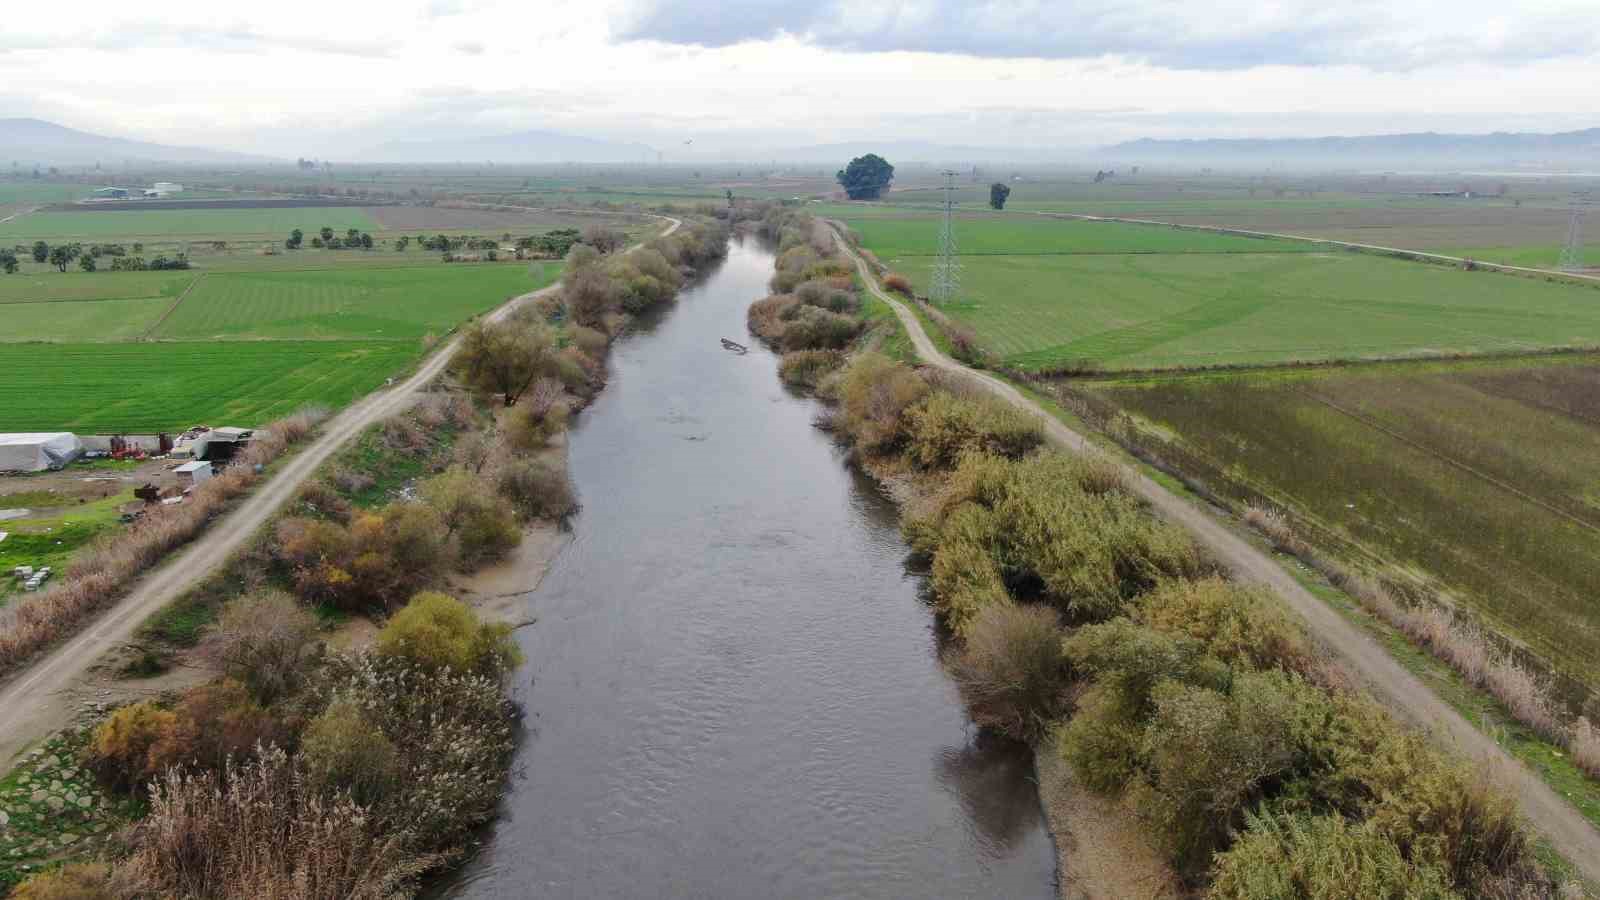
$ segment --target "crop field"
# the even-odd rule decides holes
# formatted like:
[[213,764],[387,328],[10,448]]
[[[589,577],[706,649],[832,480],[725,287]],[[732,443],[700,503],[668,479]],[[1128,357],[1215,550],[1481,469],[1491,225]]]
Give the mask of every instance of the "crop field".
[[44,268],[34,271],[0,278],[0,304],[57,301],[86,301],[154,297],[176,298],[198,275],[193,271],[99,272],[89,273],[74,271],[63,273]]
[[1600,580],[1600,419],[1600,357],[1581,355],[1538,360],[1384,364],[1316,372],[1292,371],[1079,383],[1173,435],[1215,471],[1223,471],[1397,565],[1432,574],[1450,595],[1578,680],[1600,687],[1600,606],[1593,593]]
[[196,423],[255,425],[291,412],[309,402],[341,407],[373,390],[418,358],[419,346],[411,341],[216,341],[43,344],[0,344],[0,431],[67,430],[84,433],[144,432],[181,429]]
[[[1470,354],[1600,345],[1600,293],[1591,287],[1421,264],[1366,254],[1326,251],[1306,243],[1270,241],[1133,225],[1063,220],[1022,220],[964,216],[957,224],[964,298],[948,306],[948,313],[975,329],[980,341],[1006,364],[1026,371],[1071,368],[1116,370],[1176,368]],[[934,258],[924,254],[936,245],[937,219],[920,215],[890,217],[879,214],[845,219],[884,263],[908,276],[921,294],[928,291]],[[1276,252],[1284,244],[1299,252]]]
[[538,275],[530,278],[528,265],[470,265],[333,271],[323,270],[247,273],[209,274],[189,293],[153,335],[156,339],[335,339],[414,340],[428,333],[442,334],[461,321],[490,309],[509,297],[553,281],[559,263],[535,265]]
[[298,227],[311,234],[324,225],[342,233],[349,228],[378,232],[379,226],[362,207],[311,207],[307,208],[272,208],[43,211],[21,216],[0,224],[0,242],[47,240],[96,240],[148,238],[214,239],[232,237],[272,235],[280,238]]

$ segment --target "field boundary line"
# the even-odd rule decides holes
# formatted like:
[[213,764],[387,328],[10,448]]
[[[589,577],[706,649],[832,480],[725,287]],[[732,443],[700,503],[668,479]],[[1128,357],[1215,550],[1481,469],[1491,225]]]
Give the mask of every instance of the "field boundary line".
[[[1072,220],[1116,222],[1260,238],[1298,241],[1392,256],[1410,261],[1434,261],[1465,265],[1467,258],[1424,251],[1286,233],[1271,232],[1212,225],[1166,222],[1148,219],[1060,212],[1018,211],[1027,215]],[[1600,275],[1523,266],[1473,259],[1473,266],[1506,273],[1559,278],[1600,285]]]
[[1600,533],[1600,527],[1514,486],[1467,463],[1406,436],[1399,432],[1362,413],[1347,408],[1332,400],[1297,386],[1288,386],[1291,392],[1321,404],[1424,454],[1445,463],[1545,510],[1566,519],[1587,530]]
[[1407,670],[1375,639],[1306,588],[1268,554],[1199,507],[1103,450],[1009,383],[989,373],[973,370],[940,352],[913,311],[882,289],[865,261],[834,226],[835,241],[853,261],[864,284],[873,295],[888,304],[910,338],[917,355],[931,367],[964,375],[1005,403],[1038,418],[1049,443],[1069,452],[1103,458],[1124,472],[1133,491],[1164,520],[1184,530],[1243,581],[1267,586],[1305,623],[1311,638],[1351,666],[1354,673],[1397,714],[1430,730],[1434,737],[1468,760],[1502,767],[1526,817],[1554,849],[1588,879],[1600,882],[1600,829],[1596,829],[1568,800],[1437,695],[1421,678]]
[[189,294],[209,273],[202,271],[194,279],[178,296],[173,302],[140,338],[141,341],[148,341],[170,316]]

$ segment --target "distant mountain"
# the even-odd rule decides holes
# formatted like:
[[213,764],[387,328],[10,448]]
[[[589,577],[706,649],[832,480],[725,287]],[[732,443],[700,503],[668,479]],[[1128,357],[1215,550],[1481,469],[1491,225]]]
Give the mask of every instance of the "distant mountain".
[[240,163],[270,161],[268,157],[199,148],[171,146],[112,137],[77,130],[42,120],[27,118],[0,119],[0,163],[11,162],[46,165],[114,164],[128,161],[172,163]]
[[1103,152],[1131,160],[1203,161],[1264,163],[1343,162],[1365,161],[1451,163],[1561,163],[1600,167],[1600,127],[1577,131],[1557,133],[1444,134],[1431,132],[1381,135],[1290,139],[1140,139],[1103,148]]
[[723,158],[757,163],[768,159],[786,162],[828,164],[840,169],[853,158],[869,153],[876,153],[897,166],[919,163],[961,166],[985,162],[1053,162],[1068,158],[1082,158],[1087,154],[1082,148],[1065,146],[1046,149],[1023,147],[990,147],[942,144],[916,140],[887,140],[883,141],[861,141],[719,154]]
[[656,150],[643,144],[615,142],[553,132],[535,130],[503,135],[439,140],[387,142],[359,156],[362,162],[449,163],[557,163],[568,162],[591,163],[635,163],[656,160]]

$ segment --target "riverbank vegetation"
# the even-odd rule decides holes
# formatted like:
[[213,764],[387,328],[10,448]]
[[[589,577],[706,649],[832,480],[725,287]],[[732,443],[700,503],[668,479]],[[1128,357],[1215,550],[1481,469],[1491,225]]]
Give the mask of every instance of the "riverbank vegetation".
[[[51,896],[57,885],[74,884],[85,897],[395,897],[414,895],[423,876],[460,860],[471,845],[471,830],[493,817],[508,771],[519,715],[505,692],[506,675],[521,662],[509,622],[490,621],[445,591],[447,576],[501,559],[522,540],[524,523],[566,515],[577,507],[565,471],[562,430],[604,383],[606,349],[634,315],[669,299],[699,269],[721,257],[726,238],[720,225],[696,222],[629,255],[574,245],[564,287],[497,320],[474,324],[445,374],[414,407],[376,426],[328,464],[229,566],[151,622],[146,637],[190,644],[219,679],[116,710],[94,729],[80,759],[108,789],[149,811],[111,849],[112,868],[87,860],[22,885],[20,896]],[[374,620],[375,634],[351,643],[328,631],[356,617]]]
[[1042,449],[1038,426],[947,375],[921,372],[874,354],[862,354],[819,388],[837,402],[829,424],[869,468],[886,479],[916,485],[902,511],[910,545],[928,561],[935,610],[952,631],[948,664],[979,725],[1037,743],[1044,753],[1060,754],[1080,786],[1113,800],[1140,828],[1187,890],[1228,898],[1344,896],[1353,884],[1363,896],[1553,897],[1560,889],[1537,860],[1530,830],[1491,773],[1449,756],[1391,717],[1312,647],[1302,628],[1268,593],[1232,582],[1183,532],[1158,520],[1128,489],[1114,463]]

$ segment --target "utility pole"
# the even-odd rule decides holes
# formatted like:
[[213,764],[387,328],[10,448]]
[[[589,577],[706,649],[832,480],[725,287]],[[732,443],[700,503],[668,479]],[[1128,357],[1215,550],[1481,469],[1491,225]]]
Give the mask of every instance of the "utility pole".
[[1563,248],[1558,266],[1565,271],[1577,271],[1583,268],[1581,256],[1581,234],[1582,208],[1574,204],[1569,223],[1569,228],[1565,244]]
[[946,176],[946,184],[942,189],[944,193],[944,211],[939,239],[938,255],[933,274],[930,295],[932,302],[938,305],[947,304],[960,296],[960,266],[953,229],[953,214],[956,171],[947,170],[942,173]]

